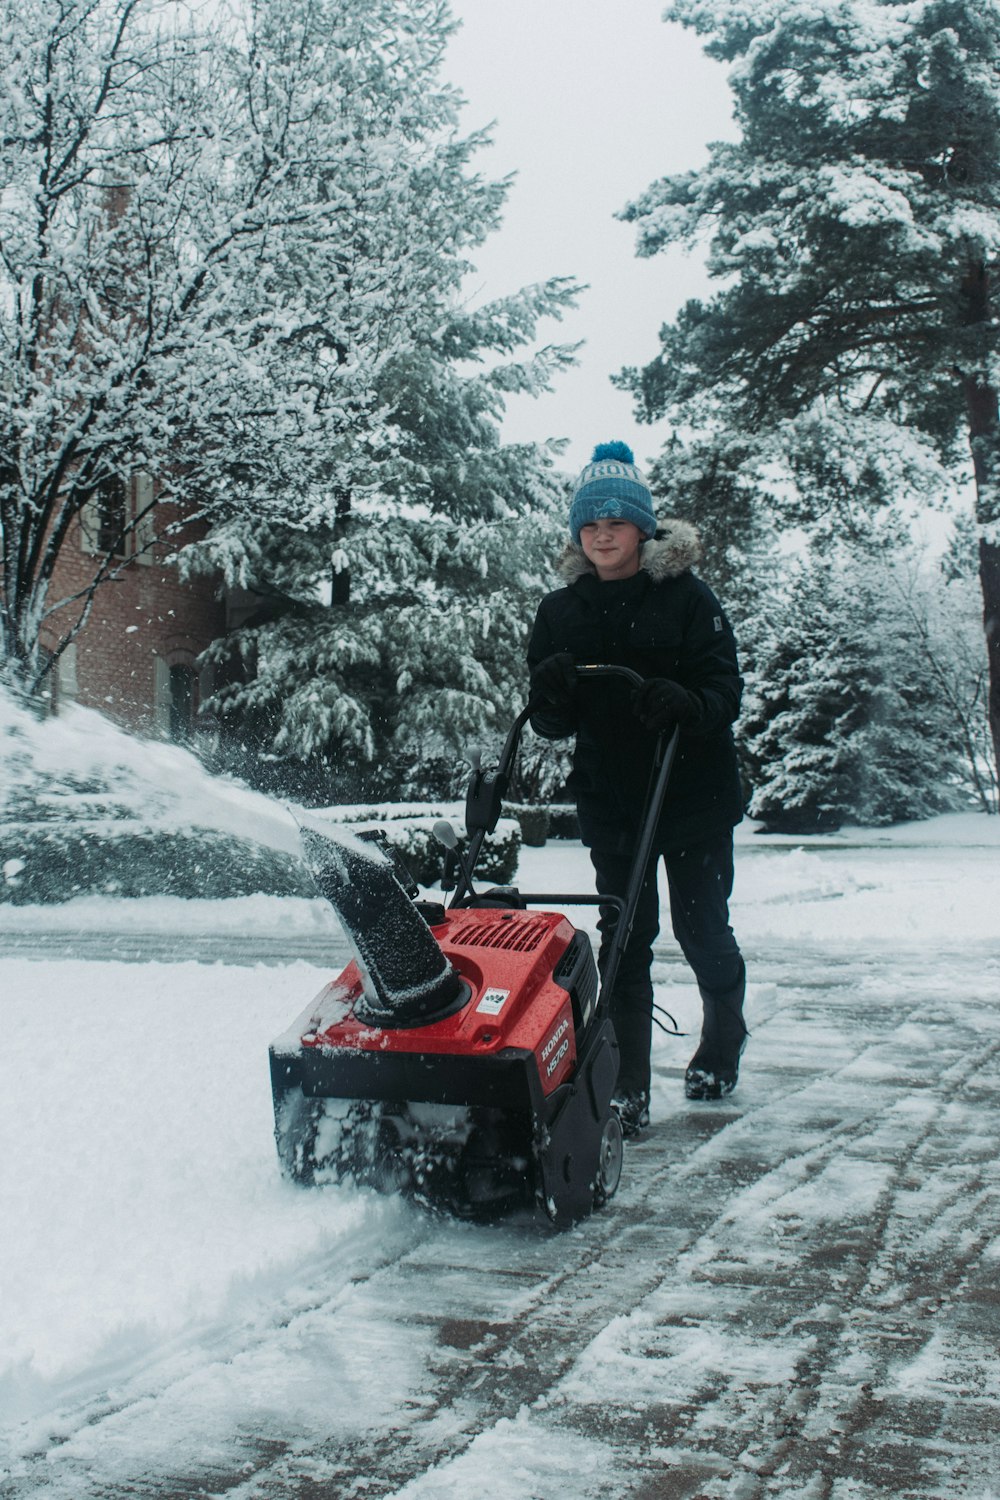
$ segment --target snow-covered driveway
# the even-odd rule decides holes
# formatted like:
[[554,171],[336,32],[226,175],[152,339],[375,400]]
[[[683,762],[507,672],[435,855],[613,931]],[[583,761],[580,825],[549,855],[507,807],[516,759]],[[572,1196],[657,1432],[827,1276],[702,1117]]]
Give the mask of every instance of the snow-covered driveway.
[[[272,1155],[265,1047],[325,976],[313,965],[194,964],[0,959],[3,1019],[0,1372],[3,1500],[141,1497],[395,1497],[406,1500],[718,1497],[985,1497],[1000,1494],[1000,844],[991,819],[962,819],[899,831],[881,841],[743,841],[734,918],[751,967],[751,1040],[739,1093],[722,1105],[686,1105],[680,1087],[689,1041],[657,1040],[653,1129],[628,1150],[622,1188],[608,1210],[563,1236],[523,1221],[483,1229],[435,1219],[396,1201],[336,1188],[299,1193],[278,1181]],[[564,889],[589,878],[581,851],[552,845],[525,856],[524,885]],[[688,1027],[696,1017],[686,969],[664,940],[656,969],[659,999]],[[291,935],[318,919],[285,909]]]

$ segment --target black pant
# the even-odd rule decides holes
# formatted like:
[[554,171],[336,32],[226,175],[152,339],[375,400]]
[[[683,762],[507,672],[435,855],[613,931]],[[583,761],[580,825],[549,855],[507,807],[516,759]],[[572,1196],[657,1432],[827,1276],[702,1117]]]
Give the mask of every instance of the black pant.
[[[673,931],[706,1000],[718,1000],[738,1011],[742,1008],[746,969],[729,920],[728,903],[733,883],[733,838],[729,832],[683,849],[657,852],[651,861],[639,895],[630,938],[620,963],[611,998],[611,1013],[620,1049],[619,1090],[649,1095],[653,994],[651,977],[652,945],[659,931],[659,895],[657,887],[657,865],[662,856],[666,868]],[[591,849],[598,894],[626,895],[630,865],[629,856]],[[602,906],[599,927],[602,936],[599,962],[602,972],[618,916],[617,908]]]

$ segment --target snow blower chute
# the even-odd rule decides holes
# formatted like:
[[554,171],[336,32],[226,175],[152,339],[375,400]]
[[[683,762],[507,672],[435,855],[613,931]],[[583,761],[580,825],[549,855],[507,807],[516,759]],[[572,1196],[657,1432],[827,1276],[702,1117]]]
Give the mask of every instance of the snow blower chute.
[[[465,806],[469,845],[449,907],[417,899],[418,889],[387,848],[335,832],[312,819],[301,829],[304,851],[320,892],[337,909],[355,958],[270,1050],[276,1141],[284,1175],[304,1184],[349,1178],[409,1194],[463,1217],[484,1219],[533,1202],[560,1228],[576,1222],[612,1196],[619,1183],[623,1152],[621,1127],[611,1107],[619,1057],[607,1001],[632,920],[678,738],[658,746],[628,889],[622,897],[522,893],[511,886],[476,892],[473,882],[483,840],[496,826],[524,724],[537,705],[529,703],[514,722],[495,769],[474,769]],[[600,991],[590,939],[558,911],[530,909],[538,905],[599,904],[620,909]],[[625,667],[578,666],[579,678],[617,674],[639,687],[642,678]],[[446,847],[458,844],[450,824],[435,827]]]

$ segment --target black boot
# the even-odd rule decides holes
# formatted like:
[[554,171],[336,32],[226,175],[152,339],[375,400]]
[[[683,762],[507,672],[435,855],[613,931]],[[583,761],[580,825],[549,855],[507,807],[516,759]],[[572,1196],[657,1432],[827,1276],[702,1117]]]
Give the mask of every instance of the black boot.
[[624,1139],[633,1138],[649,1124],[649,1094],[642,1091],[628,1091],[617,1088],[611,1102],[611,1107],[618,1116]]
[[723,999],[713,999],[703,993],[703,1022],[700,1043],[685,1072],[685,1096],[693,1100],[715,1100],[725,1097],[733,1091],[738,1080],[740,1058],[746,1044],[748,1033],[742,1014],[742,993],[738,992]]
[[617,985],[612,995],[611,1014],[619,1049],[619,1073],[611,1103],[619,1117],[624,1137],[632,1137],[649,1124],[650,1071],[650,1057],[652,1022],[652,987],[647,983],[623,987]]

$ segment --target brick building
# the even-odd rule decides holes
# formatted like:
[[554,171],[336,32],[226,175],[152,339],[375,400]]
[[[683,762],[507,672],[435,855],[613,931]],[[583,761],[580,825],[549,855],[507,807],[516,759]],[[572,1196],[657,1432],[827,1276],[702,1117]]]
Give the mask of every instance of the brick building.
[[[188,525],[167,544],[154,541],[146,511],[152,497],[152,479],[138,473],[111,486],[87,508],[63,548],[48,595],[51,602],[87,589],[102,558],[112,551],[122,560],[116,576],[98,587],[87,623],[60,657],[52,687],[53,703],[72,701],[97,709],[130,731],[185,742],[198,726],[201,707],[211,688],[210,669],[198,666],[198,655],[227,629],[227,609],[219,583],[210,579],[182,582],[172,559],[180,547],[204,535],[197,525]],[[41,634],[43,647],[51,651],[80,610],[78,603],[54,614]],[[156,511],[158,529],[177,515],[173,507],[164,505]]]

